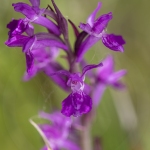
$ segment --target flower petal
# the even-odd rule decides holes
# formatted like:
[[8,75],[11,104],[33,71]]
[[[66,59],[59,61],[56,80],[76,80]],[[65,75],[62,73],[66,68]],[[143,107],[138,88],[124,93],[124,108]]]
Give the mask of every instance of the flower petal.
[[124,52],[124,49],[122,45],[126,44],[125,43],[124,38],[123,40],[122,36],[120,36],[112,34],[106,34],[102,37],[102,41],[105,46],[112,50],[117,51]]
[[31,2],[32,6],[36,6],[39,7],[40,5],[40,0],[30,0],[30,4]]
[[23,81],[27,81],[31,79],[32,78],[37,74],[38,70],[37,66],[33,65],[32,67],[32,71],[29,72],[31,73],[25,72],[23,77]]
[[33,28],[32,24],[28,23],[27,26],[26,30],[25,31],[28,36],[33,36],[34,34],[34,26]]
[[32,73],[33,62],[34,60],[33,56],[31,52],[25,54],[26,58],[26,61],[27,73],[30,73],[28,74]]
[[34,37],[29,37],[29,39],[27,43],[23,46],[23,52],[27,53],[27,52],[31,51],[37,39],[36,40],[36,36],[32,36]]
[[22,19],[17,20],[13,19],[8,25],[7,23],[7,28],[10,29],[9,34],[10,37],[21,34],[26,30],[27,26],[27,22],[23,22],[25,21]]
[[69,117],[74,114],[75,110],[72,104],[72,95],[70,94],[66,99],[62,101],[62,108],[61,113],[66,116]]
[[19,2],[20,3],[12,4],[13,8],[14,6],[15,11],[19,12],[25,15],[27,18],[32,20],[35,19],[35,18],[37,15],[30,5],[29,5],[25,3]]
[[57,75],[61,74],[66,76],[69,77],[71,76],[71,73],[69,71],[65,70],[60,70],[51,74],[53,77],[53,75]]
[[74,106],[75,110],[74,114],[72,115],[76,117],[78,116],[82,116],[81,115],[89,112],[92,108],[92,99],[86,94],[82,92],[80,93],[74,92],[76,93],[72,93],[72,105]]
[[77,51],[76,57],[76,61],[79,62],[81,61],[85,53],[97,42],[102,38],[98,38],[92,35],[89,35],[82,43]]
[[92,98],[94,107],[97,107],[99,104],[102,98],[104,92],[106,88],[106,85],[102,83],[98,83],[95,87],[94,91],[93,89]]
[[103,66],[97,69],[98,70],[97,73],[100,79],[101,80],[105,80],[113,73],[114,67],[114,60],[112,56],[110,55],[109,55],[102,61],[103,65]]
[[92,29],[92,33],[91,34],[97,37],[101,37],[103,33],[102,32],[107,26],[108,22],[112,19],[112,13],[111,12],[107,14],[105,14],[101,16],[95,21]]
[[105,61],[102,61],[103,65],[103,67],[99,68],[98,69],[98,73],[97,71],[98,76],[97,78],[99,83],[106,85],[104,86],[108,86],[109,85],[119,89],[126,87],[119,81],[127,72],[126,70],[120,70],[116,72],[114,72],[114,61],[112,56],[110,55],[108,56],[103,60]]
[[60,38],[52,34],[48,33],[39,33],[34,35],[37,37],[36,45],[35,43],[33,49],[38,49],[48,47],[53,47],[62,48],[63,50],[67,50],[68,48],[62,41],[61,39],[60,41]]
[[96,65],[94,64],[88,65],[83,68],[82,71],[82,76],[81,77],[83,78],[85,76],[86,72],[92,69],[103,66],[103,65],[104,64],[100,63]]
[[58,72],[58,70],[62,70],[63,68],[60,66],[61,65],[56,62],[51,62],[50,64],[43,68],[44,71],[46,75],[50,77],[56,84],[64,90],[68,92],[69,90],[70,92],[70,88],[67,86],[66,81],[67,83],[67,78],[63,77],[64,76],[57,74],[59,75],[51,75],[55,72]]
[[[71,126],[72,120],[70,118],[66,117],[59,112],[58,111],[54,112],[51,114],[41,111],[40,113],[39,111],[39,116],[45,119],[47,119],[51,121],[54,126],[57,126],[55,125],[60,126],[62,127],[60,128],[67,128],[65,127],[69,128]],[[63,125],[62,123],[63,121]]]
[[92,106],[92,100],[89,96],[82,92],[73,92],[75,93],[71,93],[64,101],[63,99],[62,106],[62,111],[61,109],[62,114],[63,114],[68,117],[70,117],[72,115],[76,117],[89,112],[91,110]]
[[10,47],[23,47],[25,44],[25,42],[26,44],[29,39],[29,37],[22,35],[17,35],[15,36],[14,36],[9,39],[5,42],[6,45]]
[[33,23],[41,25],[45,27],[51,31],[53,33],[57,35],[60,35],[61,34],[59,29],[57,25],[47,18],[46,18],[42,16],[38,16],[38,18],[36,18],[33,22]]
[[115,72],[111,75],[109,76],[108,81],[108,82],[113,83],[114,83],[121,79],[127,72],[126,70],[118,70],[120,71]]
[[91,13],[87,20],[87,23],[92,27],[93,27],[94,21],[96,17],[97,12],[100,10],[102,3],[100,2],[98,2],[97,8]]
[[91,34],[92,30],[92,27],[87,23],[88,24],[80,23],[79,28],[88,33],[89,34]]

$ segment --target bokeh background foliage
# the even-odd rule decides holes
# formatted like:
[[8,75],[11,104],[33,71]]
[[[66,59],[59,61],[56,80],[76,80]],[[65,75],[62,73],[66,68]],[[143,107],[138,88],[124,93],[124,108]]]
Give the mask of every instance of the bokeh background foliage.
[[[93,137],[99,137],[101,141],[103,150],[150,150],[150,68],[150,44],[149,40],[150,26],[149,16],[150,12],[150,1],[146,0],[133,0],[129,1],[125,0],[102,0],[103,6],[99,14],[107,13],[107,12],[112,11],[114,17],[107,29],[109,33],[122,34],[126,41],[125,50],[124,54],[112,52],[103,46],[100,42],[96,45],[87,53],[86,57],[89,63],[96,63],[103,59],[107,54],[111,53],[115,59],[117,69],[126,68],[128,73],[124,80],[127,86],[127,89],[123,91],[115,91],[114,89],[108,88],[104,95],[100,106],[98,107],[91,132]],[[2,0],[0,7],[1,12],[0,15],[0,93],[0,150],[38,150],[42,147],[43,143],[38,133],[28,122],[29,118],[36,115],[41,110],[52,110],[52,108],[60,108],[61,99],[67,95],[50,81],[48,77],[41,73],[29,82],[23,82],[22,78],[25,68],[25,60],[24,56],[19,48],[9,48],[4,45],[4,42],[7,38],[7,33],[6,24],[13,18],[23,17],[14,11],[11,4],[19,1],[16,0]],[[85,22],[88,15],[96,7],[98,0],[55,0],[65,17],[71,19],[77,26],[81,22]],[[43,0],[40,4],[44,7],[52,3],[47,0]],[[70,32],[70,36],[72,44],[74,39],[72,30]],[[36,31],[43,31],[43,28],[37,26]],[[63,60],[58,60],[65,65]]]

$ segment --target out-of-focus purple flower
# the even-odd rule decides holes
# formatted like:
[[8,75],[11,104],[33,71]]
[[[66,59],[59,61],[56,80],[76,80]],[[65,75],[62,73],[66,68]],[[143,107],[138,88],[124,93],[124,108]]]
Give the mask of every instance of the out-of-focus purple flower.
[[[41,15],[47,14],[47,15],[51,13],[46,13],[49,11],[45,9],[41,9],[39,8],[40,4],[40,0],[30,0],[30,1],[32,5],[32,6],[29,5],[25,3],[20,2],[15,4],[12,4],[13,8],[14,6],[15,11],[19,12],[26,16],[26,21],[27,19],[29,23],[30,22],[41,25],[45,27],[51,31],[51,33],[53,33],[57,35],[60,35],[59,27],[49,19]],[[56,19],[54,13],[53,15],[53,19]]]
[[32,71],[30,72],[25,72],[23,79],[25,81],[27,81],[34,77],[37,73],[41,71],[45,73],[48,76],[60,87],[64,90],[68,92],[70,90],[66,83],[67,78],[65,78],[62,76],[51,76],[50,74],[54,72],[58,72],[56,71],[61,70],[64,68],[54,59],[56,59],[60,50],[58,48],[54,47],[48,47],[45,49],[33,49],[32,52],[34,59],[33,65],[32,67]]
[[125,42],[122,37],[123,36],[120,36],[112,34],[107,34],[105,30],[105,29],[107,26],[107,25],[112,18],[112,14],[111,12],[107,14],[103,14],[103,15],[99,17],[95,20],[97,12],[100,10],[101,4],[99,1],[97,8],[91,13],[91,14],[88,18],[86,24],[82,23],[81,22],[79,27],[84,31],[88,33],[89,35],[83,42],[80,46],[77,53],[77,61],[81,61],[82,58],[85,52],[90,48],[97,42],[100,40],[102,40],[102,43],[107,47],[112,50],[117,51],[123,52],[124,50],[123,46],[121,46],[125,44]]
[[69,71],[63,70],[57,72],[52,75],[62,74],[68,77],[67,85],[71,87],[72,92],[66,99],[62,101],[62,109],[61,111],[65,116],[70,117],[72,115],[76,117],[89,112],[91,110],[92,106],[92,100],[89,95],[86,94],[86,88],[87,88],[84,83],[85,75],[87,72],[88,71],[94,68],[96,68],[102,66],[102,63],[97,64],[99,65],[92,64],[94,65],[88,65],[83,68],[82,73],[83,74],[77,73],[70,73]]
[[59,112],[55,112],[52,114],[47,113],[43,112],[40,112],[39,115],[41,118],[49,120],[52,123],[50,124],[37,124],[32,120],[30,120],[31,124],[35,127],[42,137],[45,143],[45,146],[41,149],[44,150],[50,150],[48,149],[57,150],[61,149],[74,150],[80,150],[80,149],[76,143],[69,138],[71,134],[71,132],[70,128],[72,124],[72,122],[71,118],[66,117]]
[[123,69],[124,70],[120,70],[116,72],[114,72],[114,60],[112,56],[110,55],[106,57],[104,61],[102,61],[103,65],[103,67],[96,69],[98,70],[97,75],[98,73],[98,80],[103,83],[107,85],[110,85],[116,88],[119,88],[124,87],[122,83],[119,81],[127,72],[127,71]]
[[93,93],[93,100],[96,105],[98,104],[103,92],[104,92],[106,87],[109,86],[111,86],[118,89],[121,89],[125,87],[123,83],[120,81],[119,81],[127,72],[127,71],[123,69],[124,70],[120,70],[116,72],[114,72],[114,61],[112,56],[110,55],[109,55],[101,62],[103,63],[103,67],[97,69],[97,78],[94,92]]

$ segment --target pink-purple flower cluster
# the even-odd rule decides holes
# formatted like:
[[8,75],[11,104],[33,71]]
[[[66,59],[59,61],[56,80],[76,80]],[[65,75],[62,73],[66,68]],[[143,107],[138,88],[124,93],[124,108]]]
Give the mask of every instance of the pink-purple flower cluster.
[[[72,49],[69,42],[68,29],[68,25],[67,21],[58,8],[53,0],[52,1],[53,6],[54,10],[49,5],[50,9],[44,8],[40,8],[40,0],[30,0],[32,6],[25,3],[20,2],[12,5],[15,11],[22,13],[26,17],[17,20],[13,19],[7,26],[9,30],[8,35],[8,40],[4,43],[10,47],[21,47],[26,59],[26,66],[27,70],[24,76],[24,80],[28,80],[35,76],[39,71],[43,71],[47,75],[59,86],[66,91],[72,91],[70,95],[66,99],[62,101],[62,108],[61,112],[67,116],[79,116],[85,113],[88,113],[92,108],[92,100],[88,93],[95,93],[96,89],[94,91],[93,88],[94,86],[98,88],[100,84],[106,85],[110,84],[116,87],[121,87],[121,85],[116,81],[123,76],[125,71],[121,71],[111,75],[112,66],[111,57],[110,55],[106,60],[102,62],[97,65],[86,65],[83,69],[82,74],[78,73],[80,68],[75,67],[78,62],[81,67],[84,60],[84,54],[97,42],[101,40],[103,44],[111,50],[123,52],[124,50],[123,46],[125,42],[121,36],[112,34],[107,34],[105,30],[109,22],[112,18],[112,13],[110,12],[101,16],[96,19],[96,14],[100,9],[101,5],[100,1],[97,7],[89,16],[86,24],[82,23],[81,22],[79,26],[83,31],[80,32],[73,22],[70,19],[69,21],[74,31],[76,38],[75,45]],[[87,71],[98,67],[99,72],[98,75],[94,75],[91,77],[96,79],[97,84],[92,86],[91,90],[86,90],[88,86],[84,83],[85,75]],[[66,57],[70,67],[68,70],[65,70],[60,63],[58,63],[56,59],[59,53],[60,49],[64,50],[67,56]],[[47,29],[48,32],[34,33],[34,24],[37,24]],[[91,91],[87,93],[85,91]],[[63,38],[60,36],[63,35]]]
[[[26,81],[34,77],[38,72],[42,71],[48,76],[60,87],[65,91],[70,93],[66,99],[62,99],[62,107],[61,112],[56,112],[52,114],[48,114],[43,112],[39,113],[40,117],[50,120],[52,124],[37,125],[32,120],[31,122],[36,128],[44,139],[46,146],[43,150],[53,149],[54,150],[59,150],[63,148],[68,149],[75,150],[79,149],[77,145],[69,139],[69,135],[71,123],[70,116],[78,117],[90,112],[93,105],[95,109],[98,105],[107,86],[111,86],[118,89],[125,87],[119,80],[126,74],[126,70],[121,70],[114,73],[114,63],[113,56],[109,55],[103,60],[97,64],[88,64],[84,57],[85,53],[92,48],[93,45],[100,41],[108,48],[113,51],[124,52],[124,46],[125,42],[122,36],[113,34],[114,33],[109,34],[106,32],[106,28],[109,22],[112,18],[112,12],[102,15],[96,18],[96,16],[102,5],[100,1],[95,9],[89,16],[86,23],[80,23],[79,28],[83,31],[79,31],[78,27],[69,19],[68,21],[62,14],[53,0],[52,1],[53,9],[49,4],[47,8],[40,8],[40,0],[30,0],[31,6],[25,3],[20,2],[12,5],[15,11],[21,13],[26,17],[18,19],[13,19],[8,23],[7,28],[9,29],[8,38],[5,44],[10,47],[21,47],[26,59],[26,71],[23,78]],[[66,55],[64,58],[68,64],[69,68],[68,69],[64,69],[62,64],[57,61],[57,57],[62,49]],[[76,38],[73,47],[70,44],[68,32],[68,22],[69,22],[74,32]],[[47,32],[34,33],[34,23],[45,28]],[[89,81],[88,85],[85,81],[85,76]],[[93,69],[97,70],[94,73]]]
[[[110,12],[102,15],[96,19],[96,13],[100,10],[101,4],[99,1],[97,8],[88,16],[87,23],[80,23],[79,28],[84,31],[79,32],[78,28],[75,25],[71,20],[68,20],[72,27],[74,31],[76,38],[75,43],[73,49],[70,45],[68,33],[68,23],[67,21],[58,8],[53,0],[52,2],[54,9],[50,6],[46,8],[40,8],[40,0],[30,0],[31,6],[25,3],[20,2],[12,5],[15,11],[22,13],[25,17],[17,20],[13,19],[7,26],[9,30],[8,35],[8,40],[4,43],[10,47],[21,47],[26,59],[26,72],[24,76],[24,80],[28,80],[35,76],[39,71],[43,71],[47,75],[59,86],[64,90],[71,93],[67,98],[62,101],[62,108],[61,113],[68,117],[72,116],[81,116],[81,115],[89,112],[92,108],[92,103],[97,104],[99,103],[93,101],[99,101],[102,89],[108,85],[119,88],[124,86],[118,81],[121,77],[125,75],[126,71],[125,70],[121,70],[117,72],[113,73],[113,60],[112,56],[108,56],[105,60],[101,62],[97,65],[92,64],[84,65],[82,72],[82,74],[79,73],[80,67],[85,62],[84,55],[95,43],[101,40],[104,45],[110,49],[114,51],[118,51],[123,52],[124,50],[123,46],[125,43],[121,35],[109,34],[106,32],[106,28],[109,22],[112,18],[112,13]],[[68,70],[65,70],[60,63],[55,59],[58,57],[60,49],[64,50],[66,54],[65,60],[67,61],[69,66]],[[98,70],[95,74],[93,71],[91,76],[86,76],[90,79],[94,79],[95,83],[88,85],[84,82],[86,72],[95,68]],[[37,33],[34,32],[34,24],[37,24],[47,29],[47,32],[43,32]]]

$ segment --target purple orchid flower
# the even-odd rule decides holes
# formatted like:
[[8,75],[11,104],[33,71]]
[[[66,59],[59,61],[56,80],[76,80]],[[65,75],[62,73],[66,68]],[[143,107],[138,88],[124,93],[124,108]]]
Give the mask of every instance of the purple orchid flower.
[[50,121],[52,123],[50,124],[36,124],[34,121],[30,119],[31,124],[35,127],[42,137],[46,145],[41,149],[44,150],[58,150],[64,148],[62,149],[75,150],[80,150],[77,144],[69,138],[69,136],[71,133],[70,126],[71,128],[72,122],[71,118],[66,117],[59,112],[55,112],[52,114],[47,113],[43,112],[40,112],[39,115],[40,118],[46,119]]
[[112,18],[112,14],[110,11],[108,14],[104,14],[96,19],[95,21],[95,18],[97,13],[100,9],[101,5],[101,3],[99,2],[97,7],[91,14],[88,18],[86,24],[82,23],[81,22],[79,27],[84,31],[88,33],[89,35],[82,43],[77,51],[77,61],[81,61],[82,58],[85,52],[90,48],[97,42],[100,40],[102,40],[102,42],[105,46],[114,51],[118,51],[123,52],[124,50],[123,46],[121,46],[125,44],[125,42],[122,37],[122,36],[111,34],[107,34],[105,30],[109,22]]
[[26,16],[26,20],[33,23],[38,24],[45,27],[53,33],[57,35],[60,35],[61,34],[59,30],[59,27],[49,19],[41,15],[47,14],[45,15],[50,15],[52,18],[56,20],[56,14],[55,16],[54,12],[44,9],[41,9],[39,8],[40,4],[40,0],[30,0],[31,4],[33,5],[31,6],[25,3],[20,2],[15,4],[12,4],[13,8],[14,6],[15,11],[19,12]]
[[52,74],[53,75],[62,74],[68,77],[67,85],[71,87],[72,92],[66,99],[62,101],[62,109],[61,111],[65,116],[70,117],[72,115],[76,117],[89,112],[91,110],[92,106],[92,100],[89,95],[87,95],[85,91],[88,89],[86,89],[87,87],[84,83],[85,75],[89,70],[102,66],[102,63],[100,63],[97,65],[94,64],[85,66],[82,71],[82,74],[78,73],[70,73],[69,71],[63,70],[57,72]]
[[[51,33],[41,33],[33,34],[34,32],[32,25],[26,23],[26,19],[21,19],[17,20],[14,20],[10,22],[6,27],[10,29],[9,33],[9,37],[5,44],[10,47],[22,47],[22,51],[25,53],[26,59],[27,72],[32,74],[32,70],[34,62],[34,57],[32,51],[38,49],[44,49],[47,47],[57,47],[65,50],[69,49],[67,47],[59,37]],[[24,31],[27,35],[23,35]]]
[[114,72],[114,61],[112,56],[110,55],[109,55],[101,62],[103,63],[103,67],[97,69],[97,79],[95,89],[93,92],[93,97],[92,95],[94,105],[97,106],[101,98],[101,97],[107,86],[111,86],[118,89],[121,89],[125,87],[124,84],[119,81],[127,72],[125,69],[117,71],[118,72]]

